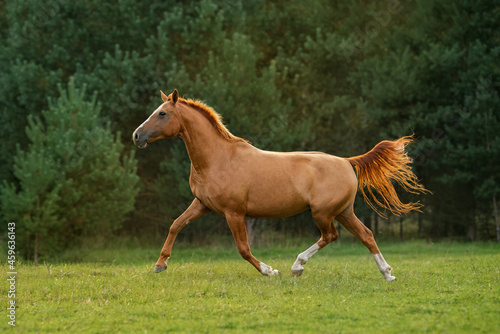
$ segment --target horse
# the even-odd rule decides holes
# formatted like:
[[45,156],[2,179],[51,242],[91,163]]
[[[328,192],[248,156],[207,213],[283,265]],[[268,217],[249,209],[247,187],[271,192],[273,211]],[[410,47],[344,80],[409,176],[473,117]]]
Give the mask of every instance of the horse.
[[185,144],[191,162],[189,183],[194,199],[190,205],[171,225],[165,242],[153,272],[158,273],[166,270],[174,242],[179,232],[188,224],[210,212],[217,212],[225,218],[234,238],[239,253],[264,276],[282,275],[279,271],[260,261],[252,255],[248,240],[245,222],[245,217],[262,218],[280,218],[292,216],[309,209],[321,233],[320,239],[308,249],[298,255],[291,269],[292,276],[300,276],[303,272],[303,267],[314,254],[340,236],[333,222],[336,220],[363,243],[369,250],[380,272],[388,282],[396,279],[391,274],[392,268],[383,257],[370,230],[354,215],[353,206],[358,187],[366,201],[378,214],[382,215],[375,204],[397,215],[420,209],[422,205],[418,202],[402,203],[391,181],[395,181],[405,190],[414,193],[424,193],[428,192],[419,182],[410,165],[411,161],[404,148],[413,140],[412,136],[403,137],[393,141],[382,141],[366,154],[349,158],[343,158],[319,152],[274,152],[257,149],[246,140],[232,134],[223,123],[220,115],[203,101],[181,98],[175,89],[168,97],[160,90],[163,102],[132,134],[134,145],[144,149],[149,143],[166,138],[180,137]]

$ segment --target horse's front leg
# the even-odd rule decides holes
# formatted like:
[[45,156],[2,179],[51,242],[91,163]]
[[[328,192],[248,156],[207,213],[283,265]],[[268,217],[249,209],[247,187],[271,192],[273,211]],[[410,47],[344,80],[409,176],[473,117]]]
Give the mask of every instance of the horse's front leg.
[[202,216],[212,210],[208,209],[202,202],[195,198],[191,204],[182,215],[177,218],[172,224],[169,230],[169,233],[163,247],[159,258],[155,266],[154,272],[157,273],[164,271],[167,267],[167,262],[170,257],[172,248],[177,235],[187,224]]
[[239,252],[242,257],[249,262],[263,275],[267,276],[271,276],[276,275],[281,276],[281,273],[277,270],[263,263],[258,260],[251,254],[246,228],[245,222],[244,215],[226,214],[226,219],[231,230],[237,246]]

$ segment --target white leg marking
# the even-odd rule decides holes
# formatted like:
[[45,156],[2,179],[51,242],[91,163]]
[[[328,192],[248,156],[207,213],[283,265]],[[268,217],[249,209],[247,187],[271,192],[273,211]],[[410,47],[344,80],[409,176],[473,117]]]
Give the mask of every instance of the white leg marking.
[[261,272],[262,275],[268,276],[272,276],[276,275],[281,276],[280,272],[278,270],[274,269],[270,266],[267,265],[262,262],[260,262]]
[[387,281],[392,281],[397,279],[393,276],[391,276],[391,271],[392,269],[387,263],[380,252],[377,254],[373,254],[373,257],[380,271],[386,280]]
[[309,259],[319,250],[319,247],[316,243],[309,248],[305,251],[299,254],[295,262],[292,267],[292,271],[302,271],[303,269],[302,265],[306,264]]

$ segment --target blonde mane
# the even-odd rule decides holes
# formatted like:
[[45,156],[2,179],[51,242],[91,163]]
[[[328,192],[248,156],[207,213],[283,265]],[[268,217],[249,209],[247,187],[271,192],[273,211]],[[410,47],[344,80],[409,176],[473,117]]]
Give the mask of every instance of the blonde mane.
[[233,135],[225,126],[222,121],[222,116],[218,113],[211,107],[199,100],[196,100],[179,98],[179,102],[183,103],[193,108],[204,115],[210,122],[221,136],[225,139],[230,142],[236,142],[240,141],[243,142],[247,142],[247,140]]

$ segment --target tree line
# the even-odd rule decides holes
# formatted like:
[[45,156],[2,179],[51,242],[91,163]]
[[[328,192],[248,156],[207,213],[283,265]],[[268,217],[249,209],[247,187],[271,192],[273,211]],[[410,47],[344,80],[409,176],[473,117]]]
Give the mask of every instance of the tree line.
[[[14,0],[0,2],[0,117],[1,137],[0,145],[1,207],[3,224],[14,220],[20,229],[18,237],[31,255],[35,246],[45,253],[72,246],[84,236],[120,234],[165,234],[171,222],[193,199],[188,185],[189,161],[181,140],[159,142],[137,152],[130,139],[131,132],[161,103],[159,89],[170,92],[176,87],[185,98],[201,99],[220,113],[231,132],[252,142],[258,148],[281,151],[314,150],[346,157],[365,153],[382,139],[393,139],[413,133],[417,141],[411,149],[416,174],[433,195],[418,198],[425,204],[423,212],[410,217],[419,224],[419,237],[472,239],[495,239],[498,222],[498,200],[500,196],[500,124],[499,120],[500,50],[500,4],[484,0],[439,1],[424,0],[342,1],[233,1],[213,0],[191,1],[116,1]],[[190,240],[227,232],[219,217],[208,215],[186,234]],[[300,219],[281,220],[270,227],[277,231],[302,230]],[[375,225],[370,209],[358,199],[357,210],[368,225]]]

